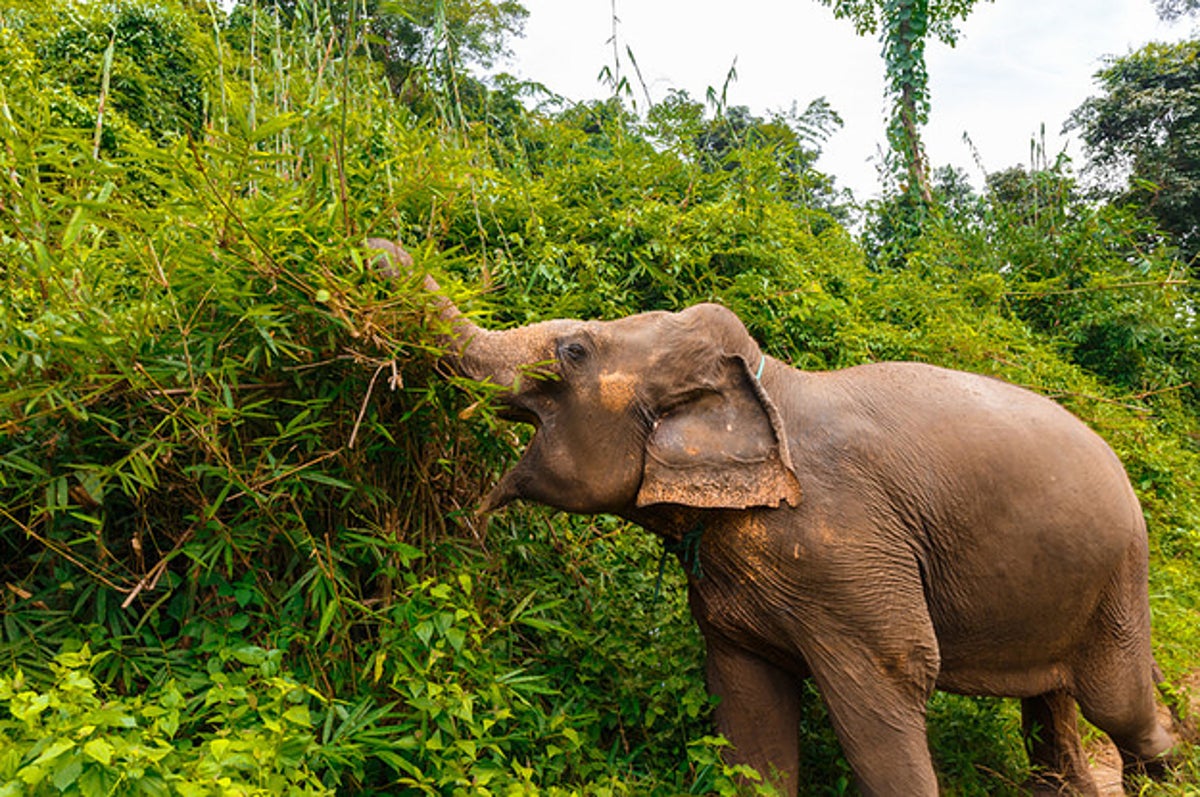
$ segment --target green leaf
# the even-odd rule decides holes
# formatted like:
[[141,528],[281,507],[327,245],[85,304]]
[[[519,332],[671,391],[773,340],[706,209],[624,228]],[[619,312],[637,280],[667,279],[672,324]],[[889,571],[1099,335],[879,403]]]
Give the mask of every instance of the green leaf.
[[17,773],[17,778],[22,782],[30,786],[36,786],[46,777],[46,771],[44,767],[36,764],[31,764],[20,769]]
[[461,652],[466,640],[466,633],[457,627],[453,627],[446,630],[445,637],[456,651]]
[[68,757],[55,768],[52,781],[60,791],[66,791],[79,777],[83,770],[83,755],[77,753]]
[[306,728],[311,726],[312,723],[310,713],[307,706],[303,705],[296,705],[291,707],[284,712],[283,717],[288,721]]
[[324,638],[339,610],[339,602],[335,599],[331,599],[324,607],[322,611],[315,639],[319,641]]
[[256,646],[243,646],[232,650],[231,653],[234,658],[241,663],[250,666],[258,666],[264,663],[267,657],[267,651],[260,647]]
[[67,739],[58,739],[51,742],[49,746],[39,755],[33,763],[33,765],[37,766],[51,762],[67,751],[75,748],[76,744],[73,740]]
[[257,125],[248,138],[253,142],[259,142],[264,140],[300,123],[303,119],[299,114],[291,113],[281,113],[268,120]]
[[432,622],[426,620],[419,623],[414,629],[414,633],[421,642],[427,647],[430,645],[434,630]]
[[305,480],[348,491],[353,491],[356,486],[346,481],[336,478],[320,471],[307,469],[300,472],[300,477]]
[[410,567],[412,563],[418,559],[425,557],[424,551],[402,542],[395,542],[388,547],[400,560],[403,567]]
[[229,739],[221,738],[217,738],[210,741],[209,748],[213,757],[219,761],[225,758],[230,749],[232,743]]
[[83,752],[92,759],[106,766],[110,765],[115,748],[105,738],[94,738],[83,744]]

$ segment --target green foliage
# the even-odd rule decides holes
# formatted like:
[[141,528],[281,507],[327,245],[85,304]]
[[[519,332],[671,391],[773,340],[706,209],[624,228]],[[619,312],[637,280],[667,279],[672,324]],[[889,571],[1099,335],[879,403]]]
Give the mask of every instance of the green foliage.
[[918,24],[944,43],[952,45],[956,43],[958,33],[954,26],[956,22],[966,18],[978,0],[932,0],[919,6],[898,0],[819,0],[822,4],[833,7],[835,17],[852,20],[858,35],[875,34],[882,27],[893,23],[891,19],[916,15],[924,18]]
[[121,1],[108,6],[80,6],[69,13],[59,9],[51,19],[41,22],[55,32],[38,46],[37,54],[42,69],[90,105],[99,100],[102,86],[107,86],[106,105],[152,137],[200,133],[205,120],[205,83],[214,61],[211,44],[187,15],[169,12],[166,8]]
[[1185,261],[1190,261],[1194,270],[1200,267],[1200,168],[1195,155],[1200,146],[1200,40],[1195,39],[1171,44],[1152,43],[1131,54],[1114,59],[1096,75],[1102,95],[1090,99],[1073,113],[1069,126],[1079,129],[1094,168],[1107,176],[1108,189],[1123,202],[1138,209],[1172,236]]
[[[1129,395],[1179,391],[1179,397],[1197,407],[1196,325],[1184,310],[1190,303],[1186,270],[1161,243],[1156,230],[1137,214],[1119,206],[1091,204],[1079,194],[1064,160],[1031,173],[1017,168],[989,176],[986,205],[981,214],[973,266],[987,268],[1004,277],[1015,314],[1034,329],[1058,341],[1071,360]],[[961,236],[952,221],[948,234]]]
[[144,694],[118,695],[94,677],[96,664],[109,653],[93,654],[85,644],[80,650],[59,652],[51,663],[52,679],[44,688],[32,683],[18,670],[0,680],[0,795],[178,794],[187,797],[212,794],[270,795],[277,794],[332,794],[314,775],[310,766],[319,756],[309,707],[321,697],[279,670],[279,652],[250,647],[228,650],[210,660],[205,675],[185,684],[170,678]]
[[[662,793],[734,789],[731,772],[717,765],[700,670],[703,650],[675,591],[659,602],[653,596],[657,546],[624,526],[533,535],[541,514],[513,512],[487,535],[464,513],[514,448],[481,417],[466,426],[456,419],[467,400],[432,377],[423,297],[408,284],[387,290],[360,262],[361,237],[368,228],[420,242],[421,260],[433,269],[459,271],[478,263],[494,275],[518,274],[568,239],[536,224],[559,213],[552,189],[584,200],[564,216],[561,229],[609,216],[613,193],[645,192],[585,243],[610,268],[594,276],[627,286],[604,309],[623,314],[655,292],[663,303],[689,301],[687,249],[667,259],[678,275],[674,286],[656,284],[658,258],[687,238],[669,230],[692,177],[704,177],[695,225],[732,248],[750,232],[722,233],[715,204],[735,185],[752,194],[745,170],[696,170],[615,125],[593,135],[565,120],[531,120],[518,151],[467,143],[396,110],[387,84],[357,61],[332,80],[318,51],[329,39],[290,39],[265,16],[249,30],[256,47],[224,50],[224,86],[209,86],[209,108],[225,97],[229,114],[191,140],[135,134],[93,156],[94,110],[77,119],[48,113],[42,99],[64,88],[45,74],[11,97],[4,135],[16,179],[4,184],[5,301],[1,307],[0,554],[3,581],[0,653],[48,689],[54,652],[83,638],[103,652],[89,676],[99,685],[162,706],[170,689],[203,681],[211,659],[250,646],[265,649],[322,700],[310,709],[321,752],[303,764],[322,785],[364,791]],[[268,700],[249,690],[229,698],[250,732],[268,722],[250,710]],[[674,199],[655,198],[658,168],[678,168]],[[766,143],[742,160],[765,175],[779,166]],[[515,166],[504,172],[486,162],[489,151]],[[570,605],[569,623],[550,611]],[[506,312],[532,314],[533,301]],[[599,598],[576,579],[603,587]],[[644,217],[643,232],[625,222]]]
[[1028,764],[1020,732],[1020,711],[1015,701],[1010,701],[936,693],[929,706],[928,723],[931,747],[937,752],[935,762],[943,790],[957,794],[1016,795],[1027,793],[1023,783]]
[[[1194,667],[1199,613],[1195,326],[1179,264],[1139,216],[1082,201],[1057,167],[998,175],[982,197],[942,180],[956,195],[900,248],[889,246],[890,205],[873,207],[866,247],[841,224],[847,209],[813,160],[837,119],[823,103],[767,119],[677,93],[639,119],[618,101],[527,111],[519,84],[441,86],[429,103],[395,93],[382,65],[361,56],[365,17],[307,5],[291,18],[251,4],[229,18],[130,2],[65,20],[65,5],[2,7],[0,156],[0,678],[0,773],[41,786],[189,793],[270,790],[451,794],[735,794],[746,774],[723,764],[703,683],[703,643],[687,613],[680,574],[651,537],[613,518],[566,518],[519,506],[485,522],[470,511],[520,447],[522,433],[493,419],[486,385],[446,384],[434,372],[436,323],[414,279],[385,283],[362,258],[367,234],[399,238],[469,312],[503,326],[554,316],[610,317],[716,299],[736,310],[773,355],[818,370],[883,359],[922,359],[997,375],[1058,397],[1109,437],[1128,463],[1153,527],[1155,620],[1160,661],[1175,680]],[[1022,776],[1009,705],[939,698],[931,708],[931,735],[949,792],[994,793]],[[801,726],[810,794],[847,793],[851,777],[814,691]],[[201,94],[199,123],[190,104],[98,111],[106,71],[114,98],[127,74],[152,98],[185,84]],[[44,58],[69,44],[86,64],[46,70]],[[131,64],[120,60],[144,41],[163,49]],[[105,36],[120,19],[137,21],[128,40]]]
[[882,42],[888,95],[892,108],[887,130],[890,153],[888,164],[891,175],[900,185],[900,193],[905,199],[892,215],[901,222],[895,228],[909,238],[914,234],[907,228],[921,229],[933,198],[929,166],[920,135],[920,129],[928,120],[930,107],[928,79],[925,63],[925,43],[931,35],[953,47],[957,39],[956,22],[966,17],[978,0],[819,0],[822,4],[832,7],[837,18],[851,19],[859,35],[879,33]]
[[517,0],[338,0],[318,4],[285,0],[238,0],[230,17],[231,41],[243,49],[250,46],[251,32],[261,18],[271,19],[289,34],[304,36],[311,27],[324,27],[344,42],[354,42],[353,51],[380,64],[392,92],[411,106],[433,111],[458,124],[465,103],[445,102],[447,96],[458,100],[487,91],[468,71],[468,66],[490,66],[507,54],[507,39],[521,32],[528,12]]

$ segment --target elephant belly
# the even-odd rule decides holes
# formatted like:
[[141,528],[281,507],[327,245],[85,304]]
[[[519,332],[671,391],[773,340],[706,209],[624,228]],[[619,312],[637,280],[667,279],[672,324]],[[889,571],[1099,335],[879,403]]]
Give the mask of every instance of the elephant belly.
[[[1126,635],[1129,625],[1138,623],[1137,608],[1130,600],[1128,572],[1138,570],[1139,545],[1110,528],[1090,535],[1064,535],[1048,529],[1044,534],[998,534],[994,544],[982,546],[977,556],[963,556],[934,569],[926,593],[941,658],[939,688],[973,694],[1028,696],[1071,685],[1073,668],[1089,647]],[[1090,539],[1093,545],[1079,545],[1078,539]]]
[[1030,697],[1063,688],[1069,688],[1072,682],[1071,670],[1064,663],[1031,665],[1004,670],[965,666],[952,671],[942,670],[936,681],[937,688],[943,691],[967,695],[1023,698]]
[[[1033,423],[1011,429],[1004,446],[989,457],[962,462],[937,483],[951,492],[924,502],[914,514],[919,537],[927,605],[938,641],[944,688],[975,693],[1034,694],[1069,683],[1073,667],[1088,648],[1107,638],[1125,637],[1129,625],[1144,621],[1146,610],[1130,590],[1145,582],[1146,536],[1140,509],[1122,468],[1103,442],[1076,422],[1065,428]],[[917,486],[915,494],[925,499],[931,492],[927,481]],[[962,437],[986,436],[976,430],[959,429]],[[971,442],[983,450],[982,438]]]

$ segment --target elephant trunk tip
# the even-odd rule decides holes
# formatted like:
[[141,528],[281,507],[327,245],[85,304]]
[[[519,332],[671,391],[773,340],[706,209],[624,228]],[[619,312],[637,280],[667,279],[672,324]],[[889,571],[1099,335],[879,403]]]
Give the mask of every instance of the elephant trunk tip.
[[399,243],[380,238],[369,238],[366,242],[368,249],[378,253],[372,263],[373,269],[383,276],[393,280],[411,272],[414,262],[412,257]]
[[[366,242],[368,249],[378,253],[372,261],[372,267],[379,275],[392,280],[405,278],[413,273],[415,262],[411,254],[398,243],[383,238],[369,238]],[[440,293],[440,287],[436,280],[426,273],[423,278],[423,286],[426,291],[432,293]]]
[[[471,339],[485,332],[467,319],[453,302],[444,295],[438,282],[428,274],[422,276],[422,288],[431,298],[440,318],[450,324],[451,330],[448,334],[439,335],[439,343],[453,350],[452,356],[461,356],[462,352]],[[385,278],[394,280],[403,279],[414,274],[415,258],[397,242],[375,237],[366,239],[366,246],[374,255],[371,265],[374,271]]]

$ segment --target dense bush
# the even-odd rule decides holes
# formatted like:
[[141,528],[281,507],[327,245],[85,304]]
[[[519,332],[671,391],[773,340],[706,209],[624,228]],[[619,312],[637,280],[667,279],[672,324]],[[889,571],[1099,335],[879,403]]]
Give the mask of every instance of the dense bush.
[[86,645],[76,652],[61,652],[51,663],[53,682],[44,688],[27,682],[19,669],[13,676],[0,678],[0,698],[8,707],[0,721],[0,741],[4,742],[0,763],[1,795],[52,794],[86,795],[126,793],[205,795],[213,793],[254,795],[331,793],[306,765],[309,760],[320,759],[309,708],[321,696],[279,672],[279,654],[252,647],[228,650],[210,660],[207,673],[197,684],[182,684],[172,679],[155,684],[147,694],[115,699],[92,675],[97,663],[113,653],[92,654]]
[[[143,21],[192,56],[137,63],[148,92],[185,79],[202,100],[179,108],[134,106],[97,119],[105,72],[114,81],[125,62],[91,46],[92,68],[43,69],[67,43],[90,42],[101,25],[48,10],[2,8],[0,63],[19,66],[2,96],[0,169],[0,581],[0,777],[35,788],[196,793],[339,789],[354,793],[513,794],[732,793],[702,683],[703,645],[685,610],[681,576],[649,535],[610,518],[568,518],[516,507],[488,520],[472,514],[480,494],[519,450],[521,431],[492,419],[487,388],[438,378],[432,316],[414,281],[385,281],[361,258],[367,234],[400,238],[466,309],[499,326],[559,315],[608,317],[714,299],[735,308],[771,353],[814,370],[883,359],[923,359],[1001,376],[1057,397],[1108,436],[1129,464],[1155,531],[1154,606],[1161,662],[1175,680],[1196,666],[1200,615],[1194,321],[1184,275],[1141,220],[1072,197],[1060,170],[1008,176],[881,259],[842,225],[849,211],[811,166],[827,115],[754,120],[675,96],[640,121],[615,101],[545,113],[523,110],[511,85],[454,114],[414,112],[370,62],[351,56],[362,30],[328,31],[319,13],[280,29],[273,15],[240,16],[234,36],[211,41],[209,12],[126,3],[98,15]],[[931,708],[931,738],[950,791],[1011,792],[1025,773],[1011,705],[939,696]],[[850,778],[815,695],[803,729],[811,793],[843,793]],[[97,131],[118,137],[96,150]]]

